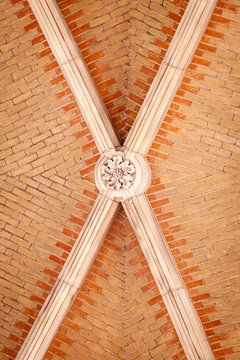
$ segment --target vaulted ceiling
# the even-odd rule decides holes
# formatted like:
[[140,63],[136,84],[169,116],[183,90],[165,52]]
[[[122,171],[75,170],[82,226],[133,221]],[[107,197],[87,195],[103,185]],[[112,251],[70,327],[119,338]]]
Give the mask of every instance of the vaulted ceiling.
[[[84,226],[98,195],[94,177],[94,170],[100,155],[86,119],[82,114],[27,0],[1,0],[0,5],[0,41],[1,45],[0,104],[0,179],[1,183],[0,210],[1,235],[0,248],[0,360],[15,359],[42,307]],[[219,360],[238,360],[240,356],[239,267],[239,169],[240,136],[239,131],[240,16],[238,0],[219,0],[202,38],[146,156],[151,168],[152,177],[147,197],[156,216],[157,222],[174,258],[204,329],[215,358]],[[164,301],[149,267],[152,263],[143,254],[133,229],[121,206],[89,271],[72,304],[45,354],[44,359],[196,359],[188,354]],[[79,49],[99,93],[108,111],[111,122],[122,145],[130,130],[187,7],[189,1],[57,0],[57,4]]]

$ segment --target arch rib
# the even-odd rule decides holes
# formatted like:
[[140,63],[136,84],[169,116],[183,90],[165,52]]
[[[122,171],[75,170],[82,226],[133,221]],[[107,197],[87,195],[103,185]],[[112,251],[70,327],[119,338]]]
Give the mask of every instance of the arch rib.
[[[189,360],[213,360],[214,356],[210,348],[199,318],[190,298],[174,260],[159,228],[146,196],[142,194],[123,201],[123,206],[137,236],[181,342],[186,355]],[[72,302],[77,290],[81,286],[90,267],[95,258],[118,207],[117,203],[101,193],[97,199],[90,215],[80,234],[76,243],[42,309],[37,318],[16,359],[21,360],[42,360],[44,355]],[[126,152],[133,152],[146,155],[150,147],[174,96],[201,37],[215,5],[216,0],[190,0],[179,26],[161,66],[142,106],[134,124],[127,137],[124,146]],[[111,124],[106,110],[96,90],[91,78],[74,41],[54,0],[28,0],[53,52],[71,89],[101,154],[120,145]]]

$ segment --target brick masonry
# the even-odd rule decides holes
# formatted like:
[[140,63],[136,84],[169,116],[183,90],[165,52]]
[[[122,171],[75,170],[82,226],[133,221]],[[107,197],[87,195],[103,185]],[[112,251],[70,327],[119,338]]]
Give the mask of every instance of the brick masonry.
[[239,108],[236,100],[239,96],[239,47],[238,43],[239,33],[238,24],[240,16],[239,5],[236,1],[219,1],[209,24],[168,113],[149,153],[149,160],[152,166],[153,178],[152,185],[148,193],[160,225],[165,234],[202,321],[210,343],[217,359],[238,359],[240,355],[239,338],[239,242],[239,204],[237,200],[239,196]]
[[1,359],[10,359],[14,358],[54,282],[69,252],[80,229],[91,209],[96,193],[93,176],[88,175],[92,168],[92,163],[96,161],[97,151],[84,121],[79,113],[68,88],[26,1],[2,1],[1,6],[1,34],[3,58],[1,76],[1,175],[1,260],[0,264],[1,278],[1,302],[0,355]]
[[[98,154],[91,137],[44,37],[26,1],[22,0],[3,0],[0,5],[0,38],[2,55],[0,82],[1,87],[0,164],[1,195],[0,200],[1,241],[0,246],[0,360],[14,359],[19,348],[53,284],[90,210],[96,196],[93,173]],[[238,360],[240,355],[239,340],[239,209],[237,205],[239,181],[239,28],[240,15],[238,1],[219,1],[199,47],[149,153],[153,176],[148,195],[158,219],[184,278],[218,360]],[[46,355],[46,359],[78,359],[80,353],[88,359],[185,359],[180,345],[142,254],[122,210],[115,222],[85,283]],[[187,1],[132,1],[90,0],[86,1],[58,0],[59,6],[72,32],[107,107],[121,140],[125,138],[158,68],[184,11]]]
[[124,140],[134,120],[147,91],[159,66],[172,38],[186,6],[187,2],[178,0],[161,2],[157,1],[134,1],[124,0],[118,1],[106,0],[102,1],[90,0],[85,3],[71,0],[57,0],[76,42],[81,50],[82,54],[108,110],[114,125],[122,141]]
[[185,359],[177,336],[157,288],[154,282],[138,243],[126,218],[125,213],[121,209],[84,284],[49,349],[46,359],[98,359],[157,359],[162,358]]

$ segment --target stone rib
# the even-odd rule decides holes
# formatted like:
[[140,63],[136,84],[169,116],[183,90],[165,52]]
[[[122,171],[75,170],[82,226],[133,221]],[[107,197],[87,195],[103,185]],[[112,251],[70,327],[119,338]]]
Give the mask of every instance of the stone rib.
[[201,38],[215,6],[216,0],[191,0],[188,5],[176,32],[162,63],[144,101],[133,125],[125,141],[124,146],[132,151],[146,155],[147,154],[174,97],[184,75],[186,69],[189,64]]
[[108,198],[103,195],[99,195],[89,216],[60,274],[54,286],[44,304],[19,353],[16,358],[18,360],[39,360],[43,358],[55,334],[62,322],[79,288],[83,283],[86,276],[92,264],[95,259],[107,232],[110,226],[118,208],[118,203]]
[[[170,252],[161,234],[151,209],[145,195],[138,195],[122,202],[125,210],[139,239],[141,246],[166,305],[188,359],[193,360],[197,359],[206,360],[214,359],[202,326]],[[99,195],[92,211],[55,285],[17,357],[18,360],[38,360],[42,359],[65,315],[78,289],[81,285],[96,255],[108,228],[117,210],[117,203],[103,195]],[[192,0],[189,4],[164,61],[142,107],[134,125],[125,143],[125,148],[133,152],[146,154],[159,128],[163,117],[167,110],[200,38],[212,11],[215,1]],[[54,0],[29,0],[31,5],[66,78],[75,96],[79,106],[97,144],[100,152],[112,149],[119,144],[105,109],[100,100],[91,79],[60,13]]]
[[46,38],[53,53],[73,94],[81,112],[90,130],[100,153],[120,145],[113,128],[106,109],[97,91],[90,75],[72,36],[58,7],[55,0],[29,0],[30,5]]
[[198,359],[205,360],[213,360],[214,357],[198,315],[193,305],[187,290],[183,282],[181,275],[161,232],[149,203],[147,197],[143,194],[124,201],[122,204],[132,226],[139,241],[141,247],[163,299],[186,355],[189,360],[194,360]]

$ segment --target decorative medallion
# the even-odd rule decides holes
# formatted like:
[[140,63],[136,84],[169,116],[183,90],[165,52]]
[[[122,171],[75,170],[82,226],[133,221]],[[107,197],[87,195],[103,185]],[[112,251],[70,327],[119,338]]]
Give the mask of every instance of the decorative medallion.
[[119,202],[145,192],[150,183],[151,177],[151,173],[150,168],[145,158],[140,154],[128,151],[127,149],[110,149],[109,151],[104,153],[99,160],[95,169],[95,176],[96,184],[100,192],[113,199]]
[[128,160],[121,155],[115,155],[110,158],[106,160],[102,166],[101,171],[102,178],[105,184],[106,188],[113,190],[128,190],[132,186],[135,179],[136,173],[136,169],[132,162]]

